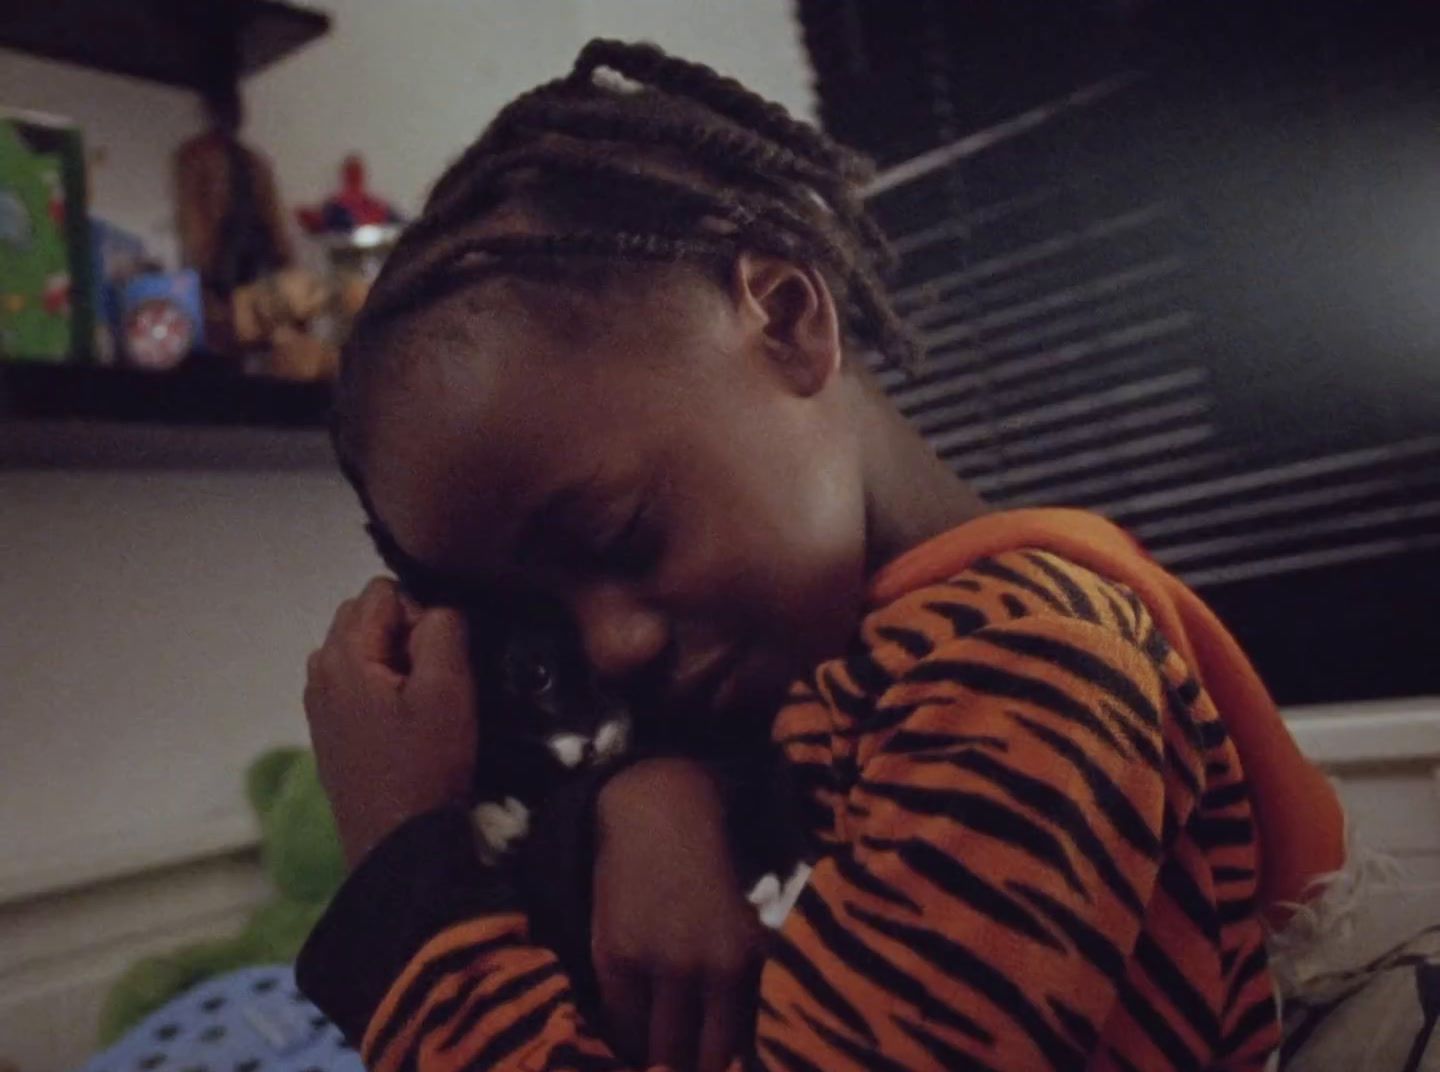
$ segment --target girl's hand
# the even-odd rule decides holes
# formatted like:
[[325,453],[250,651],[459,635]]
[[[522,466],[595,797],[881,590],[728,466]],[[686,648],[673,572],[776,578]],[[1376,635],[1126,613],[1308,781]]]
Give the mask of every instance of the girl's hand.
[[477,747],[475,699],[463,616],[451,609],[421,609],[389,579],[376,578],[357,597],[340,605],[323,646],[309,657],[305,706],[320,777],[333,809],[346,858],[352,868],[379,842],[410,818],[467,799]]
[[600,795],[592,928],[592,958],[613,1039],[631,1059],[674,1068],[721,1072],[750,1040],[759,965],[763,955],[762,928],[742,892],[731,859],[722,800],[709,774],[699,765],[679,758],[643,761],[615,776]]

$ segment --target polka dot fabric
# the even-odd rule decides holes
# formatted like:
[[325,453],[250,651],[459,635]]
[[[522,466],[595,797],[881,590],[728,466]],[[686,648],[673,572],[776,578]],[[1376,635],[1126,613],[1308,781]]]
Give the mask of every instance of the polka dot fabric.
[[291,967],[279,965],[241,970],[198,985],[148,1017],[113,1046],[92,1058],[79,1072],[363,1072],[362,1062],[335,1026],[297,991]]

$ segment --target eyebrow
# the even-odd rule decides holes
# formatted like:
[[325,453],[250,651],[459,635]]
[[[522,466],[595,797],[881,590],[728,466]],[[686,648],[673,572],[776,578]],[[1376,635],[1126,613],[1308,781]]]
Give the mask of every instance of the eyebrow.
[[[558,551],[565,555],[575,550],[565,542],[580,540],[585,529],[600,525],[618,496],[615,488],[603,479],[600,467],[551,492],[526,514],[501,552],[514,565],[543,564],[544,555]],[[464,604],[480,601],[506,588],[506,582],[498,577],[491,583],[480,583],[471,577],[422,561],[407,553],[384,528],[370,531],[386,563],[416,599],[449,604]]]

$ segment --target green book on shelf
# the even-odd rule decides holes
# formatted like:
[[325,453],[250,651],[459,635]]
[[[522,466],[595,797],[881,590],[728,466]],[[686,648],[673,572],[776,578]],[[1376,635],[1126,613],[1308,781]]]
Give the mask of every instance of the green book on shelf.
[[0,111],[0,356],[8,360],[49,361],[86,360],[93,354],[95,294],[87,212],[85,164],[80,132],[74,125],[30,113]]

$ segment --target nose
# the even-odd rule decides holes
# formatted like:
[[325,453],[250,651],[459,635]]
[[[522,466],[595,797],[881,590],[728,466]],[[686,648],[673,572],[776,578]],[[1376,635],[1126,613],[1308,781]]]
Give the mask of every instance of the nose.
[[577,592],[573,600],[572,612],[579,629],[586,656],[595,673],[604,679],[620,681],[634,678],[660,658],[669,643],[669,627],[665,616],[625,586],[606,583],[588,586]]

